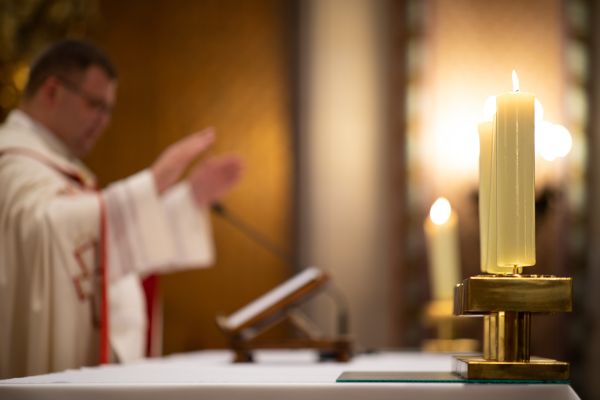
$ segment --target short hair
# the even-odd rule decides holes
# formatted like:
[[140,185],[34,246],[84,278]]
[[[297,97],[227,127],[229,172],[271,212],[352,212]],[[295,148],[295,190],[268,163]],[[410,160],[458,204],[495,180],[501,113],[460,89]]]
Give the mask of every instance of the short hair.
[[98,48],[91,44],[84,41],[68,39],[57,42],[52,45],[40,54],[40,56],[32,63],[27,84],[24,91],[25,98],[31,98],[49,77],[54,76],[61,78],[69,78],[79,74],[83,74],[90,66],[96,66],[102,69],[106,73],[109,78],[116,80],[117,76],[116,68],[105,54]]

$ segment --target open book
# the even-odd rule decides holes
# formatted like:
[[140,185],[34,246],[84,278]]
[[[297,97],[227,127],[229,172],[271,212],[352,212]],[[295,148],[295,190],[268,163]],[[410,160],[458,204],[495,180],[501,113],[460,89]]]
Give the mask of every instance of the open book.
[[218,322],[222,329],[232,332],[238,332],[263,320],[267,319],[291,306],[296,305],[316,292],[316,289],[324,285],[330,279],[327,274],[316,267],[309,267],[273,289],[246,305],[227,317],[220,317]]

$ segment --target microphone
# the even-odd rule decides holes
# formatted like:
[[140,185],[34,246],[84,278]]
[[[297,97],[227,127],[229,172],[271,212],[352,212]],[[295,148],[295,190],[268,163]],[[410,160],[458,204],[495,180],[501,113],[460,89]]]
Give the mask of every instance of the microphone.
[[268,239],[250,226],[238,217],[230,212],[220,203],[215,203],[211,205],[212,211],[219,215],[240,231],[247,237],[267,250],[285,263],[294,267],[298,267],[290,255],[283,251],[282,249],[275,245]]
[[[230,212],[222,203],[216,202],[211,205],[211,210],[228,222],[247,237],[287,264],[293,266],[296,270],[300,270],[300,265],[294,261],[290,255],[253,228],[236,215]],[[338,310],[337,329],[339,335],[347,335],[349,330],[349,316],[347,300],[342,292],[330,282],[328,286],[330,290],[326,290],[325,293],[328,293],[335,303]]]

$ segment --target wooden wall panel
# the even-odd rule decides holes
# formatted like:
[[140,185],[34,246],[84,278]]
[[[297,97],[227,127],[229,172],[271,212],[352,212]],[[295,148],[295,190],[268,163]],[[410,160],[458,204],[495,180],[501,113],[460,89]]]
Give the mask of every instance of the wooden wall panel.
[[103,186],[117,179],[122,178],[150,165],[158,153],[156,124],[157,120],[154,79],[156,64],[153,60],[156,56],[155,35],[152,31],[146,29],[147,23],[156,19],[157,12],[154,8],[144,6],[148,2],[141,0],[133,0],[126,2],[106,1],[101,4],[101,13],[97,36],[92,40],[105,50],[118,70],[119,78],[118,97],[111,124],[99,141],[96,147],[86,161],[97,174],[100,182]]
[[[121,1],[106,0],[102,2],[103,28],[97,39],[113,57],[120,70],[121,79],[118,105],[112,126],[89,161],[104,182],[125,176],[150,163],[164,147],[189,133],[207,126],[217,127],[218,139],[210,153],[236,152],[244,158],[246,172],[243,181],[224,201],[225,205],[284,250],[291,250],[292,218],[292,175],[290,66],[291,42],[289,2],[263,0],[193,1]],[[165,353],[225,346],[224,338],[213,323],[217,312],[229,313],[286,279],[291,272],[291,268],[258,246],[217,216],[213,216],[218,261],[213,268],[176,273],[162,279],[165,310]]]

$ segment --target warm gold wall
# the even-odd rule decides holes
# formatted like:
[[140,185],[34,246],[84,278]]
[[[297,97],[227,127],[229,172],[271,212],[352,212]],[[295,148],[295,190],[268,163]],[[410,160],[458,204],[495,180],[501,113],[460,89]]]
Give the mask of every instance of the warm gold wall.
[[[194,1],[140,0],[126,1],[106,0],[101,2],[102,24],[98,39],[115,61],[120,73],[119,98],[112,125],[88,161],[104,183],[126,176],[150,164],[162,148],[188,133],[209,126],[217,127],[218,141],[210,153],[237,152],[244,158],[246,170],[243,182],[223,201],[229,208],[285,250],[291,249],[292,200],[291,95],[290,89],[291,19],[289,2],[262,0]],[[250,241],[218,217],[213,217],[218,259],[215,268],[177,273],[162,279],[165,309],[165,353],[191,350],[225,345],[224,338],[214,325],[214,315],[219,312],[229,313],[283,280],[290,274],[290,269],[282,262]]]

